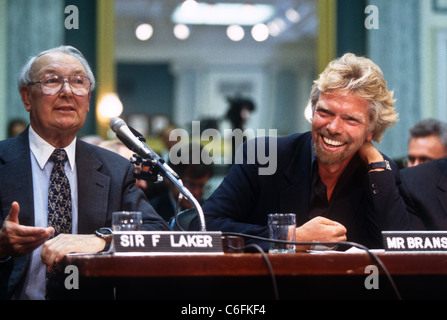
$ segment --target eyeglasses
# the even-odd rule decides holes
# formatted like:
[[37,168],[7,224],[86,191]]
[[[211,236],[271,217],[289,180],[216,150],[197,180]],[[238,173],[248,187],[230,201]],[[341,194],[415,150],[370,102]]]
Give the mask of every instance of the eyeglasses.
[[65,82],[68,82],[74,95],[83,96],[87,95],[90,91],[91,83],[88,77],[81,75],[68,75],[68,80],[61,75],[51,74],[47,74],[42,77],[40,81],[29,83],[29,85],[40,84],[40,88],[43,94],[48,95],[55,95],[59,93],[62,89]]

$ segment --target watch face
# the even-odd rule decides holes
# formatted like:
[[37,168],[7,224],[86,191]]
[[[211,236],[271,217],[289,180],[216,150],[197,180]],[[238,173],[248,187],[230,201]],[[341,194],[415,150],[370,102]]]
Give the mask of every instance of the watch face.
[[107,239],[112,238],[113,234],[111,230],[107,228],[102,228],[96,231],[97,236],[101,237],[102,238]]

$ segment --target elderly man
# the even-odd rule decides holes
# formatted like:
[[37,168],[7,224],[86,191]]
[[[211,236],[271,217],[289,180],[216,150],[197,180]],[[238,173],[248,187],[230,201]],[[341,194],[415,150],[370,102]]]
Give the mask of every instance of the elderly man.
[[60,287],[60,279],[55,281],[50,271],[55,270],[55,266],[67,253],[94,253],[106,250],[110,241],[110,228],[112,211],[135,210],[143,212],[144,228],[154,230],[169,230],[168,226],[153,209],[140,189],[136,188],[132,167],[129,161],[114,153],[76,139],[76,135],[84,124],[89,108],[89,99],[95,84],[94,77],[86,60],[77,49],[67,46],[61,46],[44,52],[30,59],[23,68],[18,85],[24,106],[30,115],[30,126],[19,136],[0,142],[0,198],[2,209],[0,213],[0,294],[2,298],[29,299],[44,299],[46,294],[51,295],[51,289]]
[[[311,98],[313,115],[311,132],[273,139],[267,137],[263,151],[277,153],[277,168],[274,174],[262,175],[258,169],[266,164],[252,160],[259,158],[251,153],[254,149],[246,144],[243,149],[243,160],[234,164],[222,183],[203,206],[208,230],[216,230],[268,237],[267,218],[268,213],[295,213],[297,222],[296,241],[308,242],[313,241],[335,242],[348,240],[373,248],[382,248],[381,231],[410,229],[410,224],[405,205],[398,191],[399,173],[396,164],[378,151],[371,141],[380,141],[385,130],[397,120],[392,93],[388,91],[381,70],[371,60],[348,54],[331,62],[312,87]],[[261,242],[264,249],[268,247],[266,242]]]

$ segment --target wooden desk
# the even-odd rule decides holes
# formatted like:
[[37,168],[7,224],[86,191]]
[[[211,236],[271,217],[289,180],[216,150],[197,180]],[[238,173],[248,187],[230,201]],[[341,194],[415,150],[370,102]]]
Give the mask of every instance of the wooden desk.
[[[84,281],[112,283],[116,288],[117,298],[215,299],[274,299],[272,275],[265,260],[260,253],[228,254],[218,255],[141,255],[137,254],[123,255],[70,255],[65,260],[66,265],[77,265],[81,279],[80,287]],[[379,265],[366,252],[352,253],[327,252],[323,253],[272,254],[266,255],[272,267],[280,298],[284,299],[313,298],[386,299],[395,299],[396,295],[388,279]],[[391,275],[403,299],[410,298],[447,298],[447,253],[382,253],[375,253]],[[367,289],[364,285],[371,273],[364,268],[371,265],[376,266],[379,272],[378,289]]]

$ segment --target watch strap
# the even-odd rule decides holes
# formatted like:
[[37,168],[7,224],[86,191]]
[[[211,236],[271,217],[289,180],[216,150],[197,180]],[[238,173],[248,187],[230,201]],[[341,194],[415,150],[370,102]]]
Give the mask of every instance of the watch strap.
[[113,238],[113,231],[109,228],[101,228],[97,230],[96,229],[95,234],[96,236],[101,238],[105,240],[106,242],[104,249],[100,252],[106,252],[110,250],[111,245]]
[[368,165],[367,167],[367,171],[370,171],[375,169],[379,169],[392,170],[390,164],[388,160],[384,160],[384,161],[373,162]]

